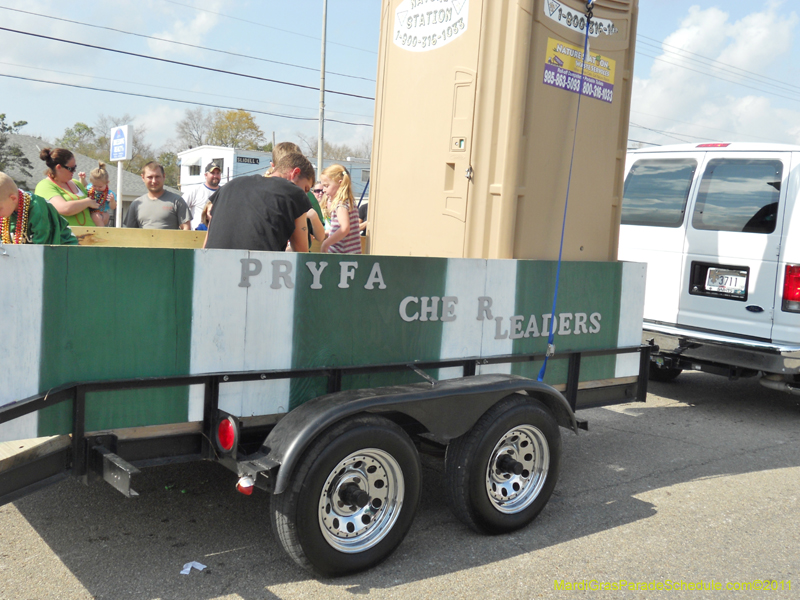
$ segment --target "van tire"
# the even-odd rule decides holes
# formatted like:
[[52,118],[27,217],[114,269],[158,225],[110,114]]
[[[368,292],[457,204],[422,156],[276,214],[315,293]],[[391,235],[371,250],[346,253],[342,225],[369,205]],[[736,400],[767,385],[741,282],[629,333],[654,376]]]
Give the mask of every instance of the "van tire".
[[675,367],[661,367],[651,362],[649,369],[649,379],[658,382],[672,382],[682,373],[683,369]]

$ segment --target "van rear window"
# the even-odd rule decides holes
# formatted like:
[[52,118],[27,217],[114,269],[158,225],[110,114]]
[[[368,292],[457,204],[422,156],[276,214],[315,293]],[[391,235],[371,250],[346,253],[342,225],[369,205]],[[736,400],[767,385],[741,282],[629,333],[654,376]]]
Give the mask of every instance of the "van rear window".
[[759,233],[766,234],[772,233],[775,229],[777,218],[783,167],[781,160],[725,159],[710,160],[703,174],[692,219],[692,225],[695,229],[704,230]]
[[628,225],[639,225],[663,227],[678,227],[682,225],[691,184],[697,165],[697,160],[686,158],[678,159],[643,159],[635,162],[625,179],[621,223]]

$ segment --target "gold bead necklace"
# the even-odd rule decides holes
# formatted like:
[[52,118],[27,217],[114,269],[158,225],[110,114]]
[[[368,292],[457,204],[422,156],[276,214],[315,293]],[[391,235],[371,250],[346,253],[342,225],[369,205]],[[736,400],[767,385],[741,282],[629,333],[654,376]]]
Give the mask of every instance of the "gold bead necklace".
[[27,230],[28,228],[29,214],[32,194],[18,190],[18,206],[16,211],[17,215],[13,242],[10,233],[10,216],[0,220],[0,239],[3,244],[23,244],[30,241]]

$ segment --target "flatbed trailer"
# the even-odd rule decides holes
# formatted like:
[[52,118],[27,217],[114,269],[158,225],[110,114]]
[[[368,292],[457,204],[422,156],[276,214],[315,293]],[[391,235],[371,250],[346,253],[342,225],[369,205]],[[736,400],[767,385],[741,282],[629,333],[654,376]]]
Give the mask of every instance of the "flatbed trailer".
[[[535,381],[548,348],[546,330],[555,263],[548,261],[449,259],[408,257],[305,255],[237,251],[23,246],[5,248],[0,260],[0,279],[13,282],[0,297],[2,311],[17,315],[6,328],[23,352],[8,353],[0,409],[0,436],[6,440],[48,437],[46,444],[0,460],[0,502],[7,502],[72,475],[88,484],[99,477],[132,498],[139,468],[198,459],[215,461],[237,473],[239,492],[261,489],[274,495],[272,521],[285,550],[300,564],[324,575],[338,575],[367,568],[391,554],[410,526],[421,492],[418,451],[443,451],[451,506],[462,521],[478,531],[496,533],[524,527],[543,509],[556,483],[561,450],[559,425],[576,432],[588,425],[574,414],[577,408],[646,399],[649,348],[639,344],[645,267],[632,263],[563,263],[561,290],[581,290],[565,296],[557,316],[560,333],[544,381]],[[93,330],[79,319],[64,319],[64,314],[87,298],[122,315]]]

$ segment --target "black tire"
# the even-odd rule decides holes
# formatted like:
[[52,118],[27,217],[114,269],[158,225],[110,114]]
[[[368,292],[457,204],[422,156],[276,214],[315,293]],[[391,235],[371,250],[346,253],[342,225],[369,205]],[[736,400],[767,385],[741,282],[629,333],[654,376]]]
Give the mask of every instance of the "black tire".
[[272,497],[272,522],[275,533],[287,553],[300,566],[324,576],[340,576],[368,569],[388,557],[403,540],[412,523],[421,495],[421,468],[418,454],[407,434],[391,421],[370,414],[347,419],[334,425],[316,439],[306,451],[296,470],[286,491]]
[[661,367],[656,364],[651,362],[649,368],[649,379],[658,382],[670,382],[675,380],[682,372],[682,368]]
[[[506,533],[526,526],[539,514],[549,500],[558,479],[561,453],[561,438],[557,423],[549,412],[540,402],[527,396],[514,394],[491,407],[466,434],[451,441],[447,449],[445,464],[446,481],[450,505],[456,517],[477,532],[492,534]],[[511,456],[513,463],[521,464],[521,468],[504,464],[504,456]]]

